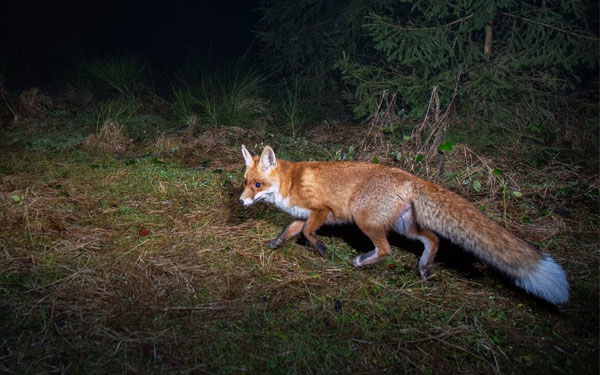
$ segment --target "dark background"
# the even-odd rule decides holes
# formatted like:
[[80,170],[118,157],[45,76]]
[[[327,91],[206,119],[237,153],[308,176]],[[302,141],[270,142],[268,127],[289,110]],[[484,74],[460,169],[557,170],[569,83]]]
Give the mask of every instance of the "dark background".
[[60,79],[78,58],[108,57],[124,53],[136,55],[149,64],[154,76],[159,76],[186,60],[192,59],[204,64],[217,61],[232,59],[251,53],[254,27],[258,20],[258,1],[213,0],[209,1],[135,1],[131,0],[75,1],[15,1],[1,0],[0,8],[0,71],[4,71],[6,83],[11,88],[22,88],[34,85],[48,85]]

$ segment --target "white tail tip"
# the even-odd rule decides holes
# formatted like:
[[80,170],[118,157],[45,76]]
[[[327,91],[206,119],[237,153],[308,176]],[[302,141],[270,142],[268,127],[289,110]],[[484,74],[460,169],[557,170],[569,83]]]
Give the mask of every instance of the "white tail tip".
[[516,285],[522,288],[526,291],[556,305],[568,302],[569,298],[569,285],[564,270],[549,256],[544,253],[544,257],[537,265],[532,272],[524,276],[519,279],[515,280]]

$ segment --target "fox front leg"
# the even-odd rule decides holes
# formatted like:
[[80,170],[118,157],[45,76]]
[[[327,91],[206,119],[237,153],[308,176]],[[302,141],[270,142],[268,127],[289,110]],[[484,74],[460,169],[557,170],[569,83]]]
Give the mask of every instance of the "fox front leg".
[[315,234],[316,230],[324,223],[329,213],[327,210],[321,210],[317,211],[312,211],[307,220],[298,220],[293,222],[289,225],[273,240],[268,243],[273,248],[277,248],[285,241],[302,233],[312,246],[321,256],[325,255],[327,249],[325,245]]
[[269,242],[269,246],[274,249],[279,247],[286,241],[298,235],[302,230],[306,221],[298,220],[293,222],[285,228],[282,231],[277,237]]
[[302,232],[306,238],[312,246],[321,256],[325,256],[327,250],[326,246],[315,234],[319,227],[324,224],[330,212],[326,209],[319,210],[313,210],[310,214],[302,230]]

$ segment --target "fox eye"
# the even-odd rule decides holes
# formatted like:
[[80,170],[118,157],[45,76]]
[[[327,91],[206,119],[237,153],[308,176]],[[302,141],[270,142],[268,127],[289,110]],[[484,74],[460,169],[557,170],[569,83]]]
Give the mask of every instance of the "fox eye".
[[261,183],[259,182],[255,182],[254,185],[256,189],[257,187],[257,189],[261,187]]

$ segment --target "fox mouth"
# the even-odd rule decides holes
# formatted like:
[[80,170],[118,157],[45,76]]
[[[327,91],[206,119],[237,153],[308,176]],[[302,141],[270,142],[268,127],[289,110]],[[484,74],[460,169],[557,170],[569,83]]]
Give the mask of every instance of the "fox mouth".
[[253,204],[262,200],[266,197],[262,196],[261,197],[255,198],[249,198],[241,199],[240,197],[239,202],[240,204],[246,207],[253,205]]
[[266,193],[258,195],[253,198],[246,198],[242,199],[242,198],[239,199],[239,203],[244,206],[250,206],[254,204],[255,203],[265,200],[273,195],[274,194],[270,192],[266,192]]

